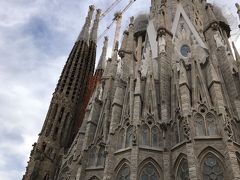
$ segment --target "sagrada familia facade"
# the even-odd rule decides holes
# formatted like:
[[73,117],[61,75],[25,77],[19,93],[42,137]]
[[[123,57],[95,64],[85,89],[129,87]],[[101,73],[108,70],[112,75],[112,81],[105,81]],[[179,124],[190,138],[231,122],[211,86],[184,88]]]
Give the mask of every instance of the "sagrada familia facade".
[[[122,41],[115,44],[111,58],[106,58],[108,46],[108,40],[106,36],[98,65],[95,71],[97,35],[101,11],[90,6],[83,28],[67,60],[53,95],[46,118],[37,142],[34,144],[23,180],[240,180],[240,57],[235,46],[230,44],[228,40],[230,36],[230,26],[217,8],[203,0],[151,0],[150,13],[140,15],[130,19],[129,27],[124,31]],[[91,23],[93,14],[95,14],[95,21]]]

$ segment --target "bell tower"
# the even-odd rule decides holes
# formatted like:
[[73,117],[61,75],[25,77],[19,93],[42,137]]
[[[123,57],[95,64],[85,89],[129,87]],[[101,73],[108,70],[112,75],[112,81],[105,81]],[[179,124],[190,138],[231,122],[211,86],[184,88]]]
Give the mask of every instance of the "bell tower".
[[61,158],[72,143],[72,139],[75,135],[72,133],[74,128],[73,127],[77,125],[80,126],[81,122],[78,122],[79,108],[82,104],[83,98],[86,92],[87,80],[89,76],[93,75],[96,55],[96,44],[98,25],[101,11],[97,9],[96,18],[90,33],[89,32],[93,14],[95,9],[94,6],[90,6],[83,28],[72,50],[64,67],[52,98],[46,118],[38,139],[37,143],[34,144],[29,163],[25,174],[22,180],[43,180],[54,179],[61,161]]

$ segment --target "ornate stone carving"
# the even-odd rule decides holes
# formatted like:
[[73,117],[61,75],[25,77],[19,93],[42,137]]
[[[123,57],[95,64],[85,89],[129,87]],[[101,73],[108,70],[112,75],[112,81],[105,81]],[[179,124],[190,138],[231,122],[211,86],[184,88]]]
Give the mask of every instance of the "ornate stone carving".
[[182,121],[183,123],[184,135],[186,139],[186,140],[190,140],[190,126],[188,122],[187,118],[184,118]]
[[160,53],[165,53],[166,51],[166,41],[164,35],[163,35],[161,36],[160,36],[158,41],[159,43],[159,53],[162,54]]
[[135,126],[133,127],[132,136],[132,145],[135,146],[137,145],[137,130]]
[[230,117],[227,115],[225,115],[224,118],[224,130],[228,138],[228,141],[231,141],[229,142],[233,141],[233,133]]
[[101,101],[102,101],[103,93],[103,83],[102,85],[101,83],[100,88],[98,88],[97,93],[97,99]]
[[224,46],[224,41],[218,31],[214,34],[215,43],[216,41],[217,48],[224,47],[225,45]]

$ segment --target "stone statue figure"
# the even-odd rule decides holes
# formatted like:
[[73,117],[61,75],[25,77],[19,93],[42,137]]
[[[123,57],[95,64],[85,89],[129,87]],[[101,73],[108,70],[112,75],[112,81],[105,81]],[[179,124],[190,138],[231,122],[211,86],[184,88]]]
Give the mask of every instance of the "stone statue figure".
[[237,11],[239,15],[240,13],[240,6],[237,2],[235,5],[238,11]]
[[123,61],[119,60],[117,62],[117,74],[121,74],[122,72],[122,62]]
[[166,51],[166,42],[164,36],[161,36],[159,39],[159,51],[160,55],[161,53],[165,53]]
[[103,86],[102,84],[99,90],[98,98],[101,102],[102,99],[103,93]]
[[[239,15],[239,21],[240,19],[240,6],[237,2],[235,5],[237,9],[238,17]],[[240,28],[240,25],[237,26]]]
[[224,42],[222,38],[218,32],[214,34],[214,38],[217,46],[217,48],[224,46]]

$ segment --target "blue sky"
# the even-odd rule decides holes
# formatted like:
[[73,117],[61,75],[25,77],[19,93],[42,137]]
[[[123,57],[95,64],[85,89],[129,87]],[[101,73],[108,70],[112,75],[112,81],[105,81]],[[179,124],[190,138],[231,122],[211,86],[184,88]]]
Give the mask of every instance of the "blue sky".
[[[88,5],[93,4],[98,8],[104,9],[114,0],[13,0],[0,0],[0,80],[1,84],[0,93],[0,160],[0,176],[1,180],[12,180],[21,179],[25,169],[31,149],[31,145],[37,140],[37,135],[40,131],[47,111],[52,94],[64,64],[71,49],[80,31],[85,19],[88,9]],[[143,12],[148,12],[150,5],[150,0],[137,0],[133,7],[124,15],[122,29],[127,27],[130,16],[139,14]],[[127,4],[129,0],[122,0],[122,3],[106,18],[100,23],[100,33],[106,28],[106,24],[110,23],[114,12],[121,9]],[[235,20],[237,18],[234,7],[234,0],[217,0],[218,4],[224,4],[228,1],[228,7],[235,15]],[[98,45],[98,57],[103,43],[100,41]],[[113,35],[113,29],[108,33]],[[225,13],[230,11],[225,9]]]

